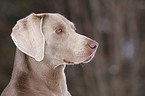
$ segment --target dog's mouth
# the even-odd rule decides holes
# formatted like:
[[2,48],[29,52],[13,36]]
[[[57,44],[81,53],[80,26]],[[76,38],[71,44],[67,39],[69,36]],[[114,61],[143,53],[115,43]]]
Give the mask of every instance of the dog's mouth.
[[75,63],[68,60],[64,59],[62,60],[67,64],[73,64]]
[[63,60],[65,63],[70,65],[71,64],[77,64],[82,63],[86,63],[90,62],[93,58],[95,54],[94,52],[93,54],[92,54],[89,56],[83,61],[79,62],[75,62],[64,59]]
[[94,56],[94,54],[91,55],[86,59],[81,63],[87,63],[91,61]]

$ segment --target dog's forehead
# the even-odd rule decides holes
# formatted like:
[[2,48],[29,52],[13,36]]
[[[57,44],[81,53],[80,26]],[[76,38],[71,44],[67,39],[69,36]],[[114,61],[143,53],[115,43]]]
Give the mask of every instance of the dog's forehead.
[[74,23],[69,20],[62,15],[61,14],[57,14],[61,19],[62,17],[62,20],[66,21],[68,23],[73,26],[74,26]]
[[74,23],[69,20],[62,15],[57,13],[48,13],[47,16],[52,20],[54,20],[54,22],[64,22],[68,25],[72,26],[74,28],[75,27]]

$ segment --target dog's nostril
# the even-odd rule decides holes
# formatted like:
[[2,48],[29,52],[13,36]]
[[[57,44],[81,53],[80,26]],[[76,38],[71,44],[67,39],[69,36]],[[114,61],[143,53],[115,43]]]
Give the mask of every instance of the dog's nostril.
[[92,41],[88,44],[91,49],[95,49],[97,46],[98,45],[94,42]]
[[94,45],[96,46],[92,47],[94,49],[98,46]]

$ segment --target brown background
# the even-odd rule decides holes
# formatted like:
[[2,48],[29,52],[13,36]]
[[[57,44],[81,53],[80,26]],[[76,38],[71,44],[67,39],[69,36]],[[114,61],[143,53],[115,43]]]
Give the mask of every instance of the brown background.
[[100,46],[94,59],[88,64],[84,64],[72,66],[68,66],[66,69],[66,73],[68,82],[68,87],[73,96],[145,96],[145,1],[143,0],[0,0],[0,94],[8,83],[10,79],[13,66],[14,57],[15,53],[15,46],[10,38],[11,28],[15,25],[16,21],[28,15],[33,12],[37,13],[46,12],[55,12],[62,14],[70,20],[74,22],[77,28],[77,32],[87,36],[99,42]]

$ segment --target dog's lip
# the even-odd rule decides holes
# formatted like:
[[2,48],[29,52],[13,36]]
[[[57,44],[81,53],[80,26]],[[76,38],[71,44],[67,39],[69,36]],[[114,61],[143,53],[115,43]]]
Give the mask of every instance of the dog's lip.
[[91,61],[95,54],[90,54],[92,55],[88,56],[89,57],[85,59],[82,63],[87,63]]
[[74,64],[74,62],[64,59],[62,60],[67,64]]
[[96,52],[97,48],[96,49],[96,50],[84,60],[81,62],[75,62],[64,59],[62,60],[67,64],[73,64],[86,63],[90,62],[93,58]]
[[86,63],[90,61],[92,57],[93,56],[89,56],[85,61],[82,62],[85,63]]
[[91,56],[87,56],[89,57],[84,60],[85,61],[79,62],[74,62],[64,59],[62,60],[67,64],[76,64],[83,63],[87,63],[91,61],[94,56],[94,54],[89,55]]

